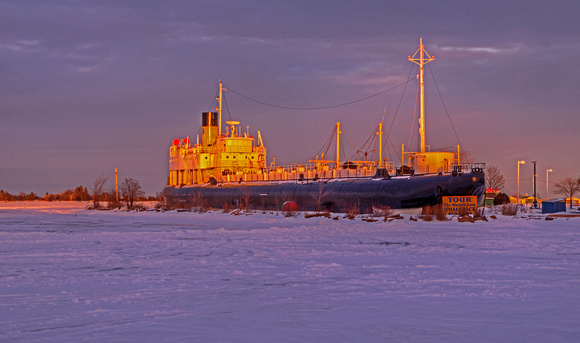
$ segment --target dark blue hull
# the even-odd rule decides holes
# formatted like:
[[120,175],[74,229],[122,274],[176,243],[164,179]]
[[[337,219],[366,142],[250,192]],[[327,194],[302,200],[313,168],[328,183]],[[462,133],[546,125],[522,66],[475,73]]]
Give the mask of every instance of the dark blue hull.
[[478,197],[478,203],[482,202],[485,190],[484,174],[481,170],[452,176],[451,174],[399,177],[380,179],[336,179],[320,181],[248,183],[232,183],[215,186],[208,185],[180,187],[165,187],[164,194],[167,200],[181,207],[207,206],[212,208],[245,207],[246,200],[252,209],[279,210],[285,202],[291,201],[297,204],[299,210],[314,211],[348,212],[354,210],[359,213],[372,213],[373,208],[382,208],[399,209],[418,208],[441,203],[442,196],[459,196],[474,195]]

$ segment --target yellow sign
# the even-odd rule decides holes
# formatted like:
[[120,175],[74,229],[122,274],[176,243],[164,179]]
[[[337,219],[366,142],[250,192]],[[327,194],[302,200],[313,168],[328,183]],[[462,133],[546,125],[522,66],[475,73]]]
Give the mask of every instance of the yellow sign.
[[471,213],[474,217],[477,213],[477,196],[443,196],[442,200],[442,204],[444,212],[449,215],[462,215]]

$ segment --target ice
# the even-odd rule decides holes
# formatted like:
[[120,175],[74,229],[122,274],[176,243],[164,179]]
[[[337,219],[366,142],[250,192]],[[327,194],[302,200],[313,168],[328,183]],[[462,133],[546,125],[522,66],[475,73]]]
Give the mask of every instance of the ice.
[[456,342],[576,342],[580,340],[580,218],[531,219],[525,215],[473,223],[399,220],[369,223],[358,219],[295,218],[257,213],[245,217],[220,213],[88,211],[85,203],[0,203],[0,342],[103,342],[128,341],[173,342]]

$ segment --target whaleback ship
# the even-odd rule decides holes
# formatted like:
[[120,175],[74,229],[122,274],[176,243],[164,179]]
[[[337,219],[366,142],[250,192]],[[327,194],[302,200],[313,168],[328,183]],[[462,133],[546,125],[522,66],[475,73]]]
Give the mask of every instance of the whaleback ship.
[[322,156],[306,163],[277,167],[274,162],[267,164],[267,151],[259,130],[256,137],[242,131],[239,121],[226,121],[227,126],[222,127],[222,103],[224,88],[220,80],[216,111],[202,113],[201,142],[198,134],[194,145],[188,137],[174,140],[169,149],[169,176],[163,193],[167,201],[183,207],[203,205],[215,208],[230,208],[238,206],[249,206],[266,210],[295,210],[368,213],[379,210],[420,208],[441,203],[443,196],[457,196],[476,195],[480,204],[484,193],[484,164],[462,164],[459,146],[456,153],[445,151],[430,151],[425,144],[423,65],[434,60],[424,49],[421,38],[419,49],[408,60],[419,65],[420,99],[420,117],[419,122],[420,152],[408,152],[402,146],[402,165],[397,168],[382,158],[382,124],[378,125],[375,133],[379,136],[379,152],[377,161],[340,161],[339,144],[341,131],[339,122],[335,126],[336,160],[329,160]]

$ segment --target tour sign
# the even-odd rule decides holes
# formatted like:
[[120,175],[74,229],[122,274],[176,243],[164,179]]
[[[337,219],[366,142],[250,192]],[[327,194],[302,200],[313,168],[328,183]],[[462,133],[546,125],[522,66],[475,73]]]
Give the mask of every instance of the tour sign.
[[446,214],[451,215],[460,215],[472,213],[475,216],[477,213],[477,196],[443,196],[442,201],[443,209]]

